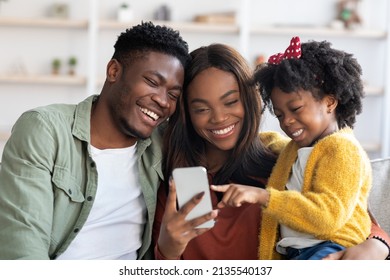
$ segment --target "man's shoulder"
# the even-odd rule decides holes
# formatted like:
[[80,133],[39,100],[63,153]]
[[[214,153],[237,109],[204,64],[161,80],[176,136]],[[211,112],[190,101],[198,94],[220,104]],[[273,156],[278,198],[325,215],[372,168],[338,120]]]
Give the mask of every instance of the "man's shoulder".
[[96,96],[91,96],[77,104],[69,104],[61,103],[51,104],[34,108],[29,110],[25,112],[21,115],[20,120],[32,119],[36,119],[52,123],[60,122],[73,123],[76,118],[86,119],[85,115],[90,116],[90,110],[93,100]]
[[76,106],[75,104],[49,104],[51,105],[42,106],[31,109],[26,112],[26,114],[36,113],[37,114],[44,116],[50,117],[54,117],[57,115],[73,115],[75,110]]
[[54,132],[55,131],[63,131],[61,132],[69,131],[69,127],[73,125],[75,118],[75,111],[76,105],[68,104],[53,104],[49,105],[38,107],[31,109],[25,112],[18,118],[13,127],[12,131],[14,132],[19,131],[19,133],[28,133],[36,135],[41,133],[42,129],[48,131]]

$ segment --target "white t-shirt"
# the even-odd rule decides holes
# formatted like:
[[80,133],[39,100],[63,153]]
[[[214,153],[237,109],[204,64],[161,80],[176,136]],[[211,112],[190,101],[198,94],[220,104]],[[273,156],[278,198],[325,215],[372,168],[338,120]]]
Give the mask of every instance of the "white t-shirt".
[[[309,247],[311,247],[324,241],[322,240],[318,240],[312,235],[297,231],[294,230],[286,226],[281,224],[280,229],[281,240],[277,243],[276,250],[282,254],[286,254],[286,247],[292,247],[298,249]],[[303,177],[307,162],[313,147],[303,147],[298,150],[298,155],[297,159],[292,168],[292,173],[286,186],[287,189],[290,190],[301,191],[303,183]]]
[[96,196],[93,206],[85,224],[65,252],[58,257],[57,259],[133,259],[137,259],[137,250],[141,247],[143,231],[146,221],[146,207],[138,178],[139,174],[137,164],[136,145],[126,148],[100,150],[91,146],[91,155],[96,164],[98,173],[98,183]]

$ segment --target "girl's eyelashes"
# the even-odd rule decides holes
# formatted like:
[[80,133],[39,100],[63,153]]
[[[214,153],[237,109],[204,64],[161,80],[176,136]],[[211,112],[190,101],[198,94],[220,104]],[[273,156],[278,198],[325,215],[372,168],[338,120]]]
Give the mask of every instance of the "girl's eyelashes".
[[[298,107],[294,107],[288,110],[291,112],[297,112],[302,108],[304,107],[302,106],[296,106]],[[282,115],[280,112],[276,113],[275,112],[274,110],[273,112],[274,116],[278,119],[279,119],[283,116]]]
[[300,106],[293,108],[292,111],[295,112],[302,108],[302,106]]

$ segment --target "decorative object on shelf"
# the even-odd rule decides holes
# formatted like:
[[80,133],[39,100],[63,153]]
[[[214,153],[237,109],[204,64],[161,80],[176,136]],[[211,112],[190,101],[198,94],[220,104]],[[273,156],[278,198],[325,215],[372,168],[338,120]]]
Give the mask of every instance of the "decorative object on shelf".
[[164,21],[170,21],[171,19],[171,10],[165,3],[158,8],[156,10],[154,14],[154,18],[155,20]]
[[338,7],[338,19],[340,20],[344,23],[344,27],[349,29],[353,29],[360,26],[362,22],[361,18],[358,11],[360,0],[339,0],[337,7]]
[[54,58],[52,61],[52,74],[54,75],[58,75],[60,71],[61,66],[62,64],[60,59],[58,58]]
[[197,22],[209,23],[228,24],[235,24],[236,22],[236,13],[234,12],[225,12],[221,13],[216,13],[200,15],[195,16],[194,21]]
[[10,137],[11,133],[11,128],[9,127],[4,126],[0,126],[0,142],[5,142]]
[[329,27],[336,30],[341,30],[345,28],[345,26],[344,21],[343,21],[340,19],[334,19],[334,20],[330,22]]
[[69,16],[69,8],[68,4],[62,3],[55,3],[50,6],[49,12],[49,16],[51,17],[63,19],[67,19]]
[[75,68],[77,64],[77,58],[75,56],[71,56],[70,58],[69,56],[68,63],[69,69],[68,74],[71,75],[75,75]]
[[[1,2],[5,2],[9,0],[0,0],[0,8],[1,8]],[[1,10],[1,9],[0,9],[0,10]]]
[[259,54],[255,59],[255,66],[257,66],[266,62],[266,59],[264,54]]
[[117,13],[117,20],[120,22],[128,22],[133,20],[133,11],[129,4],[125,3],[122,3],[119,7]]
[[7,74],[14,76],[24,76],[28,74],[27,68],[25,63],[23,59],[20,57],[16,59],[14,63],[13,62],[10,68],[9,69],[9,73]]

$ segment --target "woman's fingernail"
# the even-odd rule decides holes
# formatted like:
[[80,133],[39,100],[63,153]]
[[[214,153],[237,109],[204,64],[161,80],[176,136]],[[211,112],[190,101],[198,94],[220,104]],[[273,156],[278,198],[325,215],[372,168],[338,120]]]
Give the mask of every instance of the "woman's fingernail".
[[197,200],[198,199],[201,199],[203,196],[205,192],[204,191],[196,195]]

